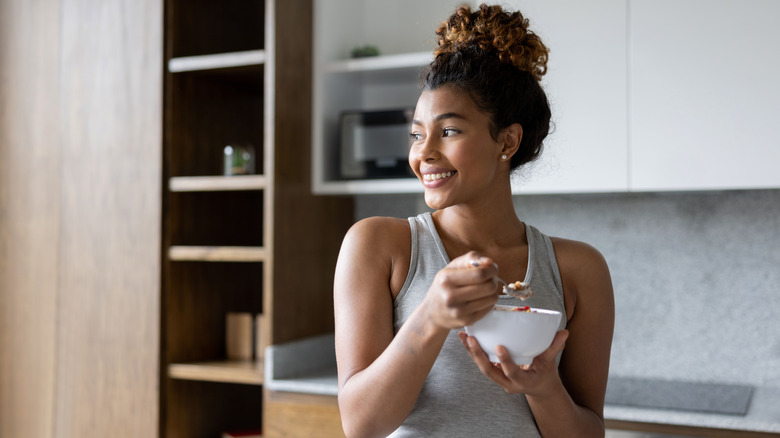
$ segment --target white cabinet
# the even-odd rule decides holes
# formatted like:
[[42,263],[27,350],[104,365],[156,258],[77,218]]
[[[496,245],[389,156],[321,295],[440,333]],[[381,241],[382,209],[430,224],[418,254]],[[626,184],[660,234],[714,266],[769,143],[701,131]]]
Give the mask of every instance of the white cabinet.
[[[312,149],[312,188],[315,193],[355,193],[422,192],[422,186],[414,179],[339,181],[337,177],[338,155],[338,130],[339,116],[343,111],[393,109],[415,106],[419,94],[418,81],[421,69],[432,60],[432,51],[435,46],[435,27],[459,4],[460,0],[428,0],[421,2],[413,0],[314,0],[314,56]],[[352,49],[367,45],[376,46],[382,54],[378,57],[350,59]]]
[[776,25],[780,12],[780,2],[773,0],[726,1],[698,0],[634,0],[629,4],[630,54],[629,67],[630,89],[629,108],[630,190],[700,190],[780,187],[780,51],[780,28]]
[[[553,127],[540,160],[513,181],[514,193],[552,193],[730,189],[780,187],[780,129],[775,128],[780,122],[780,29],[773,21],[780,13],[778,0],[555,0],[516,0],[503,2],[508,8],[521,10],[550,49],[549,71],[543,81],[553,111]],[[314,23],[315,68],[313,123],[313,191],[319,193],[421,192],[420,184],[414,179],[339,182],[336,176],[338,117],[343,110],[367,110],[414,106],[419,95],[418,82],[420,69],[430,61],[435,43],[434,30],[462,0],[396,0],[316,0]],[[348,58],[352,48],[368,44],[377,46],[384,56],[354,60]]]
[[553,193],[627,191],[628,187],[627,158],[627,120],[626,107],[627,95],[626,0],[557,1],[525,0],[509,2],[510,7],[519,9],[530,19],[532,30],[539,34],[550,50],[547,74],[542,81],[550,102],[554,124],[540,159],[528,172],[527,176],[514,184],[514,193]]
[[[519,8],[530,18],[531,25],[551,48],[549,72],[543,83],[551,101],[555,131],[549,136],[542,159],[514,184],[516,193],[533,193],[587,191],[627,191],[626,122],[626,9],[624,0],[613,0],[549,2],[534,0],[506,2],[510,8]],[[315,0],[314,47],[313,173],[312,184],[315,193],[349,193],[422,192],[421,185],[414,179],[337,182],[335,169],[338,151],[337,127],[341,111],[360,109],[383,109],[415,105],[419,95],[418,80],[421,69],[431,61],[435,40],[434,30],[463,0],[394,1],[372,0]],[[349,60],[351,49],[367,44],[378,46],[383,57]],[[588,41],[583,51],[584,35]]]

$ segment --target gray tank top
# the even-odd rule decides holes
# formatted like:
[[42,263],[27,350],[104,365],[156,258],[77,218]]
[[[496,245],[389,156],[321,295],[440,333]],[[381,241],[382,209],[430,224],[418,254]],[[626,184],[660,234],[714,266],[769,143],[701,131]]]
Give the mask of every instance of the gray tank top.
[[[458,330],[451,330],[427,378],[411,413],[402,425],[389,437],[472,437],[483,436],[506,437],[541,437],[524,394],[508,394],[499,386],[484,376],[473,362],[457,336]],[[450,262],[429,212],[409,218],[412,240],[409,272],[400,292],[394,302],[394,332],[396,333],[425,295],[437,272]],[[557,310],[565,314],[560,274],[550,238],[531,226],[525,225],[529,249],[529,257],[525,281],[530,283],[536,295],[525,301],[514,298],[501,298],[499,304],[520,305]],[[566,318],[561,318],[560,330],[566,327]]]

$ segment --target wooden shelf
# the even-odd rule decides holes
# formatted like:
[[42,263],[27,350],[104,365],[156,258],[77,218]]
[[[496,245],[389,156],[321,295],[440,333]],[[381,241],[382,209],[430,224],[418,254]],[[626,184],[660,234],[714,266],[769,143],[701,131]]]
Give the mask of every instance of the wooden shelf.
[[226,360],[224,361],[198,362],[190,363],[174,363],[169,365],[168,370],[169,377],[177,379],[234,383],[257,385],[262,385],[263,381],[263,365],[262,360],[255,361],[247,360]]
[[168,253],[169,259],[173,261],[198,261],[221,262],[264,262],[267,258],[267,252],[265,248],[261,247],[221,246],[170,246]]
[[212,191],[229,191],[252,190],[264,190],[267,186],[267,178],[263,175],[240,175],[236,176],[205,176],[183,177],[172,177],[169,181],[169,190],[173,192]]
[[168,68],[169,72],[174,73],[200,71],[227,68],[254,66],[264,65],[266,58],[266,54],[264,50],[250,50],[248,51],[222,53],[194,56],[171,58],[168,63]]

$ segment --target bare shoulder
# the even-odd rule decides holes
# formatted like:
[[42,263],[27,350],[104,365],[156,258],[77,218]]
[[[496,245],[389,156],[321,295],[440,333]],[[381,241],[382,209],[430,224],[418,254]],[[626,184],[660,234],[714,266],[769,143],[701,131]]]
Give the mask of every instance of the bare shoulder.
[[585,242],[555,237],[551,237],[553,244],[563,284],[564,292],[569,303],[573,305],[584,298],[593,303],[598,302],[603,303],[611,301],[613,297],[611,277],[606,259],[601,252],[591,245]]
[[579,241],[556,237],[551,237],[559,265],[562,269],[575,270],[608,269],[606,261],[601,252],[591,245],[587,243]]
[[384,217],[376,216],[363,219],[355,223],[350,229],[347,234],[347,238],[352,239],[362,239],[368,237],[375,239],[392,240],[403,235],[409,235],[410,226],[407,220],[393,217]]
[[[411,250],[411,234],[409,222],[405,219],[389,217],[369,217],[359,221],[352,226],[345,236],[340,253],[337,269],[337,275],[341,270],[352,271],[351,278],[364,278],[368,274],[376,280],[384,278],[384,284],[389,284],[392,292],[397,293],[405,278],[408,267]],[[357,274],[356,270],[362,271]]]
[[390,217],[370,217],[361,220],[354,224],[346,234],[342,248],[342,254],[346,251],[373,254],[371,258],[375,260],[380,257],[387,256],[395,258],[401,254],[409,252],[410,244],[410,226],[407,220]]

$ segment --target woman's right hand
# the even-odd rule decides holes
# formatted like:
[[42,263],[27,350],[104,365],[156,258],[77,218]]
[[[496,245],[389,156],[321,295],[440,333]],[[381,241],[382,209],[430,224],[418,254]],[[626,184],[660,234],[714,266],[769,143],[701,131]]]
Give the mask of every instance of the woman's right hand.
[[443,328],[450,329],[458,329],[475,322],[487,314],[498,300],[498,287],[496,279],[498,267],[491,259],[472,251],[453,260],[443,269],[437,273],[425,299],[428,312],[434,323]]

